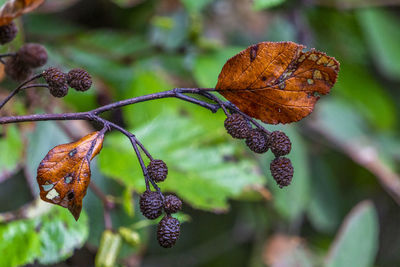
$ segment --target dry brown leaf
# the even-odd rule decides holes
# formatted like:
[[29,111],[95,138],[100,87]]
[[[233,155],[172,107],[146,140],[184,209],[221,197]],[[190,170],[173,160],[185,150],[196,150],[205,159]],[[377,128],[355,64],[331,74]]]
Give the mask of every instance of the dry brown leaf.
[[37,181],[39,185],[41,199],[47,202],[68,208],[76,220],[79,218],[82,207],[82,202],[83,198],[86,194],[87,188],[90,182],[91,171],[90,170],[90,161],[101,151],[104,135],[99,132],[93,132],[76,142],[60,145],[50,150],[40,164],[37,171]]
[[320,95],[328,94],[331,88],[335,84],[339,69],[339,62],[323,53],[315,50],[303,52],[304,46],[291,42],[263,42],[249,47],[227,61],[219,76],[216,90],[245,113],[252,117],[271,124],[295,122],[300,120],[311,113]]
[[39,6],[45,1],[43,0],[10,0],[5,3],[4,3],[0,9],[0,26],[8,24],[14,19],[22,15],[23,14],[30,12],[35,9]]

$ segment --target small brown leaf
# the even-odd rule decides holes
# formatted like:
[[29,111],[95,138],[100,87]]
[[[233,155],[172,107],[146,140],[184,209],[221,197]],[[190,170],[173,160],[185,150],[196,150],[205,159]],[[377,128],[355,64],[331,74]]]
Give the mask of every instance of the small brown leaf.
[[303,53],[304,46],[291,42],[263,42],[249,47],[227,61],[220,73],[216,87],[217,91],[241,110],[250,116],[271,124],[297,122],[311,113],[316,102],[319,98],[318,94],[324,95],[329,93],[331,87],[335,84],[339,69],[339,62],[323,53],[313,50]]
[[59,205],[69,209],[77,221],[82,208],[82,202],[83,198],[86,194],[87,188],[90,182],[91,171],[90,170],[90,161],[101,151],[104,135],[99,132],[93,132],[76,142],[57,146],[50,150],[40,164],[37,171],[37,180],[40,190],[40,196],[42,200],[50,203]]
[[0,26],[2,26],[8,24],[14,19],[22,15],[23,14],[30,12],[35,9],[39,6],[45,1],[43,0],[9,0],[1,6],[0,11]]

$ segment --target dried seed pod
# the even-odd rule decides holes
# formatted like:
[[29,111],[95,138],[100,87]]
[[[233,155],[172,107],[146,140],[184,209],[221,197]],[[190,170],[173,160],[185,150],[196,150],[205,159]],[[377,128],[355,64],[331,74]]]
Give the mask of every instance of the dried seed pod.
[[142,213],[146,218],[151,219],[155,219],[159,217],[162,213],[163,202],[161,197],[159,193],[157,192],[148,191],[146,190],[140,197],[140,209]]
[[69,90],[68,86],[66,84],[61,87],[53,87],[49,86],[49,90],[52,96],[53,95],[55,97],[61,98],[66,96],[68,94],[68,90]]
[[25,63],[20,61],[17,56],[12,56],[14,57],[10,57],[6,60],[5,67],[5,73],[11,78],[16,81],[23,81],[28,79],[32,74],[32,69],[25,64]]
[[225,119],[224,124],[225,128],[230,135],[234,138],[240,139],[244,139],[247,138],[251,130],[251,126],[247,120],[240,114],[236,113],[235,113],[231,115],[230,115]]
[[40,67],[46,64],[47,63],[48,55],[46,50],[45,47],[39,44],[31,43],[29,43],[24,45],[18,50],[17,55],[20,61],[24,62],[27,65],[32,68],[35,68]]
[[270,165],[270,170],[273,177],[276,182],[280,187],[281,188],[285,186],[287,186],[291,183],[293,176],[294,170],[292,165],[290,159],[289,159],[285,157],[278,157],[273,160]]
[[6,25],[0,26],[0,44],[2,44],[2,45],[10,42],[15,38],[18,32],[18,30],[14,22],[12,22]]
[[90,88],[92,84],[92,80],[90,75],[87,71],[82,69],[77,68],[69,71],[67,75],[67,79],[69,86],[77,90],[78,91],[86,91]]
[[52,67],[47,69],[43,72],[43,76],[46,81],[50,87],[55,87],[53,88],[61,87],[65,87],[63,86],[67,85],[67,75],[57,68]]
[[258,153],[264,153],[268,151],[268,136],[263,130],[259,129],[252,129],[249,135],[246,139],[246,144],[253,152]]
[[275,131],[270,134],[268,144],[271,150],[276,157],[278,157],[286,155],[290,153],[291,149],[291,142],[289,138],[284,132],[280,131]]
[[165,212],[171,214],[171,213],[175,213],[181,210],[182,206],[182,202],[177,196],[173,195],[167,195],[164,200],[164,208]]
[[165,180],[167,176],[168,172],[168,168],[164,161],[156,159],[154,160],[152,160],[147,167],[147,170],[150,177],[153,181],[157,182],[161,182]]
[[177,219],[170,216],[171,215],[167,215],[163,217],[163,218],[159,223],[158,225],[157,238],[160,245],[161,246],[165,248],[170,248],[175,245],[176,242],[180,234],[180,223]]

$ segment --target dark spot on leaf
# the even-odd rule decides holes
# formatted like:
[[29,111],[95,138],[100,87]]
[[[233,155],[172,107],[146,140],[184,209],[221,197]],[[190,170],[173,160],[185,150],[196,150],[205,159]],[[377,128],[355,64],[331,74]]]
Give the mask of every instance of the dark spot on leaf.
[[69,192],[67,196],[68,200],[72,200],[75,196],[74,192],[72,191],[70,192]]
[[65,183],[69,184],[69,182],[70,184],[73,178],[72,175],[66,175],[68,176],[64,177]]
[[262,77],[262,81],[266,81],[267,79],[267,77],[263,76]]
[[253,45],[250,49],[250,62],[253,62],[257,55],[258,47],[258,45]]
[[69,152],[69,156],[72,157],[77,153],[77,149],[76,148],[74,149]]

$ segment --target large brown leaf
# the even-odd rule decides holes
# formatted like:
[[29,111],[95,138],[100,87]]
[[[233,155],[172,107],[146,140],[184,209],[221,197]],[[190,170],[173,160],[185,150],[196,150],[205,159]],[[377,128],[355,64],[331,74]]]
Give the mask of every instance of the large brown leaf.
[[27,13],[35,9],[45,1],[43,0],[10,0],[5,3],[5,5],[4,3],[0,9],[0,26],[5,25],[11,22],[12,20],[25,13]]
[[303,52],[304,46],[291,42],[263,42],[249,47],[227,61],[220,73],[216,87],[217,91],[241,110],[250,116],[271,124],[297,122],[311,113],[320,95],[328,94],[331,87],[335,84],[339,69],[339,62],[323,53],[315,50]]
[[37,181],[39,185],[41,199],[47,202],[65,207],[72,213],[76,220],[79,218],[82,207],[82,202],[83,198],[86,194],[87,188],[90,182],[91,171],[90,170],[90,161],[101,151],[104,135],[99,132],[93,132],[76,142],[57,146],[51,150],[47,154],[40,164],[37,171]]

